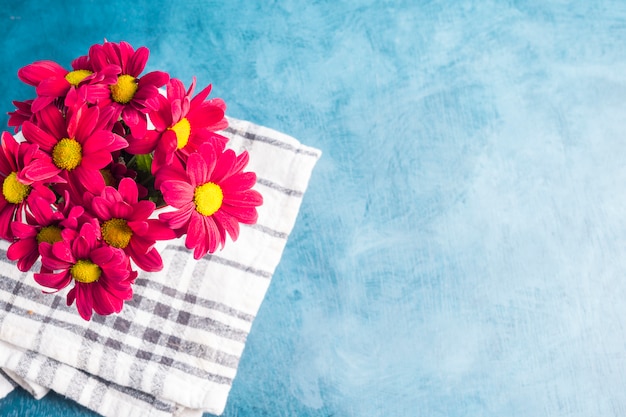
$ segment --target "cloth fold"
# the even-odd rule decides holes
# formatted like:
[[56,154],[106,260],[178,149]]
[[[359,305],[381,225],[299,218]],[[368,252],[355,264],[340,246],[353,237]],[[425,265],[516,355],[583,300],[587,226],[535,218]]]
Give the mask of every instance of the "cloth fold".
[[0,397],[19,383],[35,396],[42,396],[51,389],[104,416],[118,417],[131,416],[201,416],[204,411],[219,415],[223,412],[249,332],[294,224],[314,166],[321,154],[319,150],[304,145],[288,135],[245,121],[229,118],[229,127],[221,133],[231,139],[229,146],[238,153],[245,149],[251,155],[247,170],[256,171],[258,179],[255,188],[263,194],[264,204],[258,209],[259,219],[255,226],[242,226],[238,242],[227,242],[225,249],[195,262],[183,239],[159,243],[165,269],[156,273],[140,273],[134,288],[134,295],[120,314],[103,317],[95,314],[90,322],[83,321],[73,307],[66,307],[65,290],[56,294],[44,294],[30,273],[22,273],[6,258],[7,242],[0,243],[0,368]]

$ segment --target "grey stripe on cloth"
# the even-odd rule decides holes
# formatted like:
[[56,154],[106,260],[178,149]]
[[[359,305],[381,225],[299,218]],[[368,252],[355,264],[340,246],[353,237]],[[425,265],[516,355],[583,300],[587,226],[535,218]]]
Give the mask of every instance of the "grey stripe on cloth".
[[90,322],[82,321],[74,307],[65,304],[66,289],[57,294],[44,294],[30,273],[22,273],[6,258],[7,242],[0,242],[0,368],[6,369],[9,379],[0,373],[0,392],[4,383],[12,389],[11,377],[58,392],[105,416],[200,417],[203,412],[222,414],[248,335],[295,222],[313,169],[321,153],[282,133],[244,121],[229,118],[230,126],[222,133],[231,139],[228,145],[238,152],[246,149],[250,155],[248,170],[257,172],[257,188],[264,196],[264,203],[259,209],[259,222],[252,226],[242,225],[238,242],[228,242],[223,250],[196,261],[184,246],[184,239],[156,244],[163,258],[164,270],[153,273],[140,273],[135,282],[133,299],[126,303],[121,314],[102,317],[95,314]]

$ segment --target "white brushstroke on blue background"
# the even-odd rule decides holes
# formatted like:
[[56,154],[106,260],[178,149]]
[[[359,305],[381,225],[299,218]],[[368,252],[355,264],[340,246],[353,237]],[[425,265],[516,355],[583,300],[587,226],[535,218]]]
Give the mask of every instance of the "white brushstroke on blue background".
[[[188,2],[185,6],[149,1],[158,12],[125,9],[116,0],[105,5],[68,3],[48,16],[48,25],[39,28],[25,16],[34,1],[3,12],[9,34],[0,44],[20,59],[1,64],[2,107],[10,110],[10,98],[28,99],[29,90],[13,85],[16,69],[50,51],[50,57],[64,63],[105,36],[151,47],[151,69],[163,69],[187,81],[197,74],[200,84],[214,83],[214,93],[228,101],[230,114],[281,130],[325,151],[312,178],[298,222],[251,334],[225,416],[512,416],[626,416],[626,129],[626,3],[618,1],[402,1],[314,2],[293,0],[256,5],[246,2]],[[32,40],[32,29],[48,36],[41,42]],[[46,406],[25,402],[20,407],[55,407],[52,399]]]

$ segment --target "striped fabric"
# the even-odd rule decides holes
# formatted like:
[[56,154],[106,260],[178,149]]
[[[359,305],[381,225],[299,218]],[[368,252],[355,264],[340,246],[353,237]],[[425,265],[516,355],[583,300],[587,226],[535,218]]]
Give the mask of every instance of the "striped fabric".
[[255,188],[264,195],[264,204],[260,207],[258,225],[242,227],[239,239],[214,255],[195,261],[181,240],[161,243],[164,270],[157,273],[140,273],[134,287],[135,295],[120,314],[103,317],[95,314],[91,322],[83,321],[73,307],[66,307],[65,292],[44,295],[30,273],[21,273],[6,257],[7,242],[0,243],[0,368],[0,394],[10,391],[17,383],[37,397],[51,389],[105,416],[201,416],[203,412],[222,414],[251,327],[294,224],[313,168],[321,153],[284,134],[243,121],[229,119],[230,127],[223,133],[231,139],[231,146],[237,153],[245,149],[251,154],[248,169],[257,172],[258,182]]

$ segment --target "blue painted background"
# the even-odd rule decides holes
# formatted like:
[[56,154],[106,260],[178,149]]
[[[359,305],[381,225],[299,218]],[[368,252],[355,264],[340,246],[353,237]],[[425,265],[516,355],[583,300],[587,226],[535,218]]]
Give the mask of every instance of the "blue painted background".
[[[5,1],[0,10],[0,110],[12,111],[11,100],[31,98],[32,90],[16,81],[17,68],[38,59],[52,59],[64,65],[104,38],[150,47],[149,70],[162,69],[188,82],[196,74],[200,85],[214,83],[214,95],[226,99],[229,114],[283,131],[323,150],[295,229],[249,339],[225,414],[238,417],[283,416],[494,416],[625,416],[626,404],[626,3],[622,1],[329,1],[136,1]],[[92,416],[90,412],[53,394],[38,403],[19,390],[0,402],[0,416]]]

